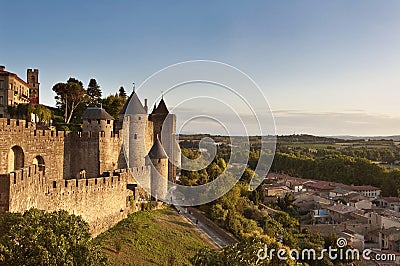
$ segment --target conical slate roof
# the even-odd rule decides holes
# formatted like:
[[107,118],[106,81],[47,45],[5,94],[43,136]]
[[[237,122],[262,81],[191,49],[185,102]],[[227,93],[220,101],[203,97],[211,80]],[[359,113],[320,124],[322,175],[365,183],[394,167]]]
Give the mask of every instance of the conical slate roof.
[[131,94],[125,103],[123,107],[119,113],[120,114],[125,114],[127,107],[131,99],[133,94]]
[[155,113],[157,108],[155,103],[153,109],[153,110],[151,114],[154,114]]
[[126,115],[133,114],[147,114],[147,113],[139,99],[135,91],[133,91],[133,92],[128,99],[120,112],[120,114],[128,114]]
[[95,120],[99,119],[102,120],[114,120],[114,118],[102,108],[94,107],[88,107],[85,111],[82,117],[83,120],[90,120],[88,119]]
[[155,114],[168,114],[169,112],[165,103],[164,99],[162,98],[158,106],[153,112]]
[[168,158],[168,157],[162,145],[157,136],[157,137],[153,145],[148,154],[149,158],[151,159],[155,159]]

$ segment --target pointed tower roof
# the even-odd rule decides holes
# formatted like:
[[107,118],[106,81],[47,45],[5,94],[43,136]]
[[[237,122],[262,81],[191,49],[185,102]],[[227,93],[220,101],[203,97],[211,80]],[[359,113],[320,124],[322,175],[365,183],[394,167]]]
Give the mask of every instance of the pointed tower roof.
[[114,120],[114,118],[102,108],[96,107],[88,107],[85,111],[82,117],[83,120],[90,120],[88,119],[95,120],[99,119],[102,120]]
[[158,135],[153,145],[148,154],[149,158],[151,159],[155,159],[168,158],[168,157],[160,141],[159,140]]
[[139,99],[135,91],[133,91],[133,92],[128,99],[120,112],[120,114],[147,114],[146,110],[145,109]]
[[168,108],[167,107],[163,98],[162,98],[158,106],[155,110],[154,113],[157,114],[168,114],[169,112]]
[[154,114],[155,113],[157,108],[155,103],[153,109],[153,110],[151,114]]
[[125,114],[127,107],[132,97],[133,93],[128,97],[128,98],[125,103],[119,114]]

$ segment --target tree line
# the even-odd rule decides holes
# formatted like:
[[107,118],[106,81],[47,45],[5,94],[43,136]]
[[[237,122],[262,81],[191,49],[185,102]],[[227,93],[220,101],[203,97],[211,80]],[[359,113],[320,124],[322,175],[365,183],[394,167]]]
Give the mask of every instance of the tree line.
[[324,148],[312,149],[305,147],[297,146],[296,144],[290,145],[286,145],[278,143],[277,146],[276,151],[281,153],[292,154],[297,156],[302,155],[309,157],[315,158],[320,157],[324,157],[330,155],[345,155],[353,157],[363,158],[374,161],[378,162],[395,163],[400,157],[400,149],[391,141],[385,141],[380,145],[362,145],[342,147],[339,149],[332,145],[329,145]]
[[382,189],[383,196],[398,196],[400,185],[400,170],[396,169],[390,171],[367,159],[342,155],[333,155],[317,158],[312,158],[290,154],[276,153],[271,169],[274,172],[285,173],[293,176],[311,179],[323,180],[337,182],[349,185],[371,185]]
[[94,78],[90,79],[86,88],[81,80],[71,77],[65,82],[60,82],[54,85],[52,89],[56,94],[55,98],[56,102],[56,108],[47,106],[40,104],[20,104],[16,107],[8,106],[8,112],[11,118],[31,120],[31,114],[35,114],[39,121],[49,125],[51,120],[58,130],[68,130],[77,131],[81,130],[82,116],[87,107],[102,107],[111,115],[118,120],[118,115],[128,98],[127,93],[122,85],[117,92],[106,97],[102,97],[102,91],[100,86]]
[[120,86],[118,93],[109,96],[105,98],[102,98],[102,94],[101,87],[94,78],[90,79],[86,89],[82,82],[72,77],[65,82],[61,82],[54,85],[52,89],[56,94],[55,98],[57,103],[56,104],[57,108],[63,119],[64,123],[68,124],[72,122],[81,123],[81,117],[84,111],[88,107],[99,107],[101,106],[116,119],[118,119],[118,114],[127,100],[127,95],[124,87]]

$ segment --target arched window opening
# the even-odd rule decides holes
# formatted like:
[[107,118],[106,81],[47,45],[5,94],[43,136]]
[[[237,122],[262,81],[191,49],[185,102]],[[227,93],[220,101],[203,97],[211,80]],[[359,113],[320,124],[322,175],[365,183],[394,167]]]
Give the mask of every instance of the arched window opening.
[[37,156],[33,159],[33,164],[36,165],[38,170],[44,173],[42,174],[45,175],[45,164],[44,160],[42,156],[39,155]]
[[24,153],[21,147],[19,146],[14,146],[10,149],[8,157],[8,172],[11,172],[20,169],[24,167]]

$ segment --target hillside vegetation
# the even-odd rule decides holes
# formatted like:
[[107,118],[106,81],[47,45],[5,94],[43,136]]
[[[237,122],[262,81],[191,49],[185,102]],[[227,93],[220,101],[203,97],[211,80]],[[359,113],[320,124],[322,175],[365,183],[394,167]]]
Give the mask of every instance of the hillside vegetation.
[[205,238],[200,234],[195,226],[187,222],[184,218],[180,216],[171,208],[150,211],[143,211],[132,214],[127,218],[108,231],[98,236],[95,240],[102,247],[103,251],[109,259],[114,265],[190,265],[189,259],[194,256],[197,251],[205,247],[212,247]]

